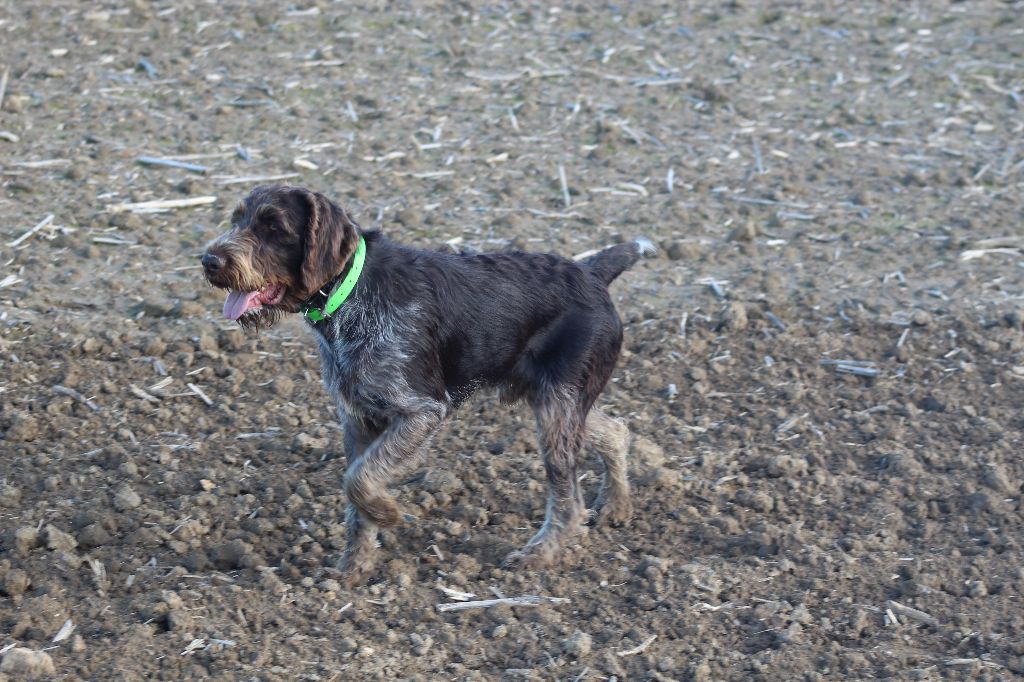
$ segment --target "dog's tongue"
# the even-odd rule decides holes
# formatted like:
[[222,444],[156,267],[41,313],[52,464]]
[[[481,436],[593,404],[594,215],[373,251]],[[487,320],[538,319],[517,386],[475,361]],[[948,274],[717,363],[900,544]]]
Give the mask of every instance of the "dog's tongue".
[[224,316],[231,320],[236,320],[249,309],[259,307],[259,303],[253,303],[260,291],[247,292],[231,291],[228,294],[224,303],[223,312]]

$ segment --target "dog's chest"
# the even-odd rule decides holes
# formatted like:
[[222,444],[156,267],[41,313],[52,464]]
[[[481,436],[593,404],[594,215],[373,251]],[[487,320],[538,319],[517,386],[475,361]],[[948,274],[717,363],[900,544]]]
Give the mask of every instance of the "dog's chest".
[[332,334],[320,336],[320,350],[324,383],[327,389],[337,400],[341,408],[351,415],[364,415],[376,418],[386,418],[405,407],[413,398],[406,377],[408,358],[407,343],[402,327],[393,315],[368,313],[364,308],[354,308],[330,322]]

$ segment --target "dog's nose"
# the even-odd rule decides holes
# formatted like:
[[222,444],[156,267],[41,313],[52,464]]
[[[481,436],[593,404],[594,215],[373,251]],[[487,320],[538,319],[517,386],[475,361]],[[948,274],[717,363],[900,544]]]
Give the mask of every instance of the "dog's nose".
[[224,265],[223,259],[218,256],[211,253],[207,253],[202,256],[202,265],[207,274],[216,274]]

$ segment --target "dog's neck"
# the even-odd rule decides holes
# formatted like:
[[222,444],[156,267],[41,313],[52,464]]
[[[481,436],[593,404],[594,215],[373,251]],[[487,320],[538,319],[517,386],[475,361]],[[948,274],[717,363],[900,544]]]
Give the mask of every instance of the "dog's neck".
[[356,250],[340,272],[322,287],[302,305],[303,316],[314,325],[327,319],[340,308],[352,293],[362,273],[366,254],[366,239],[360,234]]

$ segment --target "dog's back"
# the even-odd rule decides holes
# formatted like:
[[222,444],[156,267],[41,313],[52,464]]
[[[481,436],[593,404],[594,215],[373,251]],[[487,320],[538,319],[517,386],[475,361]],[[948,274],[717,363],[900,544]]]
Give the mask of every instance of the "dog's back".
[[579,263],[553,254],[514,252],[474,254],[451,254],[407,248],[376,234],[368,235],[375,256],[374,265],[365,272],[366,293],[386,298],[390,306],[414,312],[418,337],[411,341],[424,360],[412,366],[428,368],[435,378],[417,377],[420,387],[433,383],[435,396],[447,395],[458,405],[479,386],[499,386],[505,399],[528,399],[545,385],[583,390],[593,368],[602,376],[616,363],[622,336],[621,324],[607,290],[608,283],[639,259],[644,250],[637,242],[614,245]]

